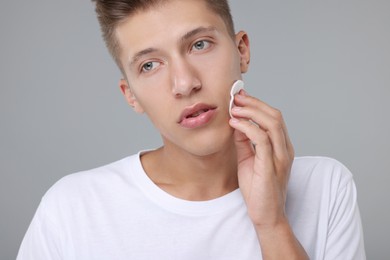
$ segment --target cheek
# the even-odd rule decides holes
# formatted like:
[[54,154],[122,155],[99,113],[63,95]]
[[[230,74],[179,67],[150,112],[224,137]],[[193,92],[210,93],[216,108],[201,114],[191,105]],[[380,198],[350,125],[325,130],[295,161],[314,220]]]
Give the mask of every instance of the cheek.
[[235,80],[241,78],[240,63],[239,55],[234,51],[236,50],[228,49],[226,50],[221,50],[210,55],[204,57],[200,57],[197,61],[195,61],[199,71],[201,71],[202,75],[206,75],[209,79],[234,81]]
[[241,73],[240,56],[239,54],[236,50],[231,57],[229,61],[230,63],[230,72],[234,75],[234,79],[236,80],[240,78],[241,78]]
[[162,90],[156,88],[149,91],[143,91],[139,93],[138,100],[139,103],[142,107],[149,120],[154,124],[156,128],[160,129],[163,122],[171,121],[173,119],[167,119],[172,116],[172,109],[171,105],[173,102],[169,96],[164,95]]
[[162,99],[161,95],[156,97],[155,94],[151,94],[152,92],[150,93],[140,93],[140,95],[138,97],[138,101],[139,103],[143,108],[146,114],[150,115],[154,115],[158,114],[161,110],[163,110],[165,106],[162,103],[163,97]]
[[170,92],[166,87],[167,82],[165,78],[159,77],[158,76],[154,77],[144,78],[141,80],[134,78],[128,81],[130,81],[133,87],[133,91],[138,103],[142,106],[146,114],[154,114],[159,113],[160,110],[166,108],[166,102],[169,98]]

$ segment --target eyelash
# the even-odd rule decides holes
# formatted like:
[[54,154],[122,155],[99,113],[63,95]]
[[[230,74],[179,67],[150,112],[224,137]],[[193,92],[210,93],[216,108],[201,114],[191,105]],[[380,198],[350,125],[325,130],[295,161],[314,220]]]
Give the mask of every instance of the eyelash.
[[[201,51],[209,49],[211,46],[212,42],[208,40],[198,40],[192,45],[191,46],[191,50],[189,51]],[[140,70],[141,73],[149,73],[149,72],[154,70],[156,68],[154,67],[150,68],[152,69],[146,70],[145,67],[149,64],[150,66],[150,64],[152,65],[157,63],[160,64],[160,62],[156,61],[149,61],[142,64]],[[204,43],[204,45],[202,49],[196,49],[196,45],[200,43]]]
[[147,62],[146,62],[141,65],[141,70],[140,68],[141,73],[147,73],[155,69],[154,68],[154,67],[148,70],[145,69],[145,66],[149,65],[147,64],[152,64],[152,65],[156,63],[160,63],[161,62],[153,61],[149,61]]
[[[208,40],[198,40],[200,41],[196,41],[191,47],[191,51],[195,50],[193,49],[195,48],[196,50],[194,51],[200,51],[205,50],[211,47],[212,42],[211,42]],[[201,49],[200,50],[195,47],[195,46],[199,43],[204,43],[204,47]]]

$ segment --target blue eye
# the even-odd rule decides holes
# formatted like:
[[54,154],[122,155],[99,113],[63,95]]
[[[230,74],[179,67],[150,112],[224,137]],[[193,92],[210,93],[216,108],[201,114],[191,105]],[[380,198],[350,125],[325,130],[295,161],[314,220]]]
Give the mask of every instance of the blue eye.
[[193,49],[200,50],[206,49],[208,48],[210,44],[209,42],[205,40],[202,40],[197,42],[193,45]]
[[156,68],[159,64],[159,62],[148,62],[142,65],[142,72],[148,72]]

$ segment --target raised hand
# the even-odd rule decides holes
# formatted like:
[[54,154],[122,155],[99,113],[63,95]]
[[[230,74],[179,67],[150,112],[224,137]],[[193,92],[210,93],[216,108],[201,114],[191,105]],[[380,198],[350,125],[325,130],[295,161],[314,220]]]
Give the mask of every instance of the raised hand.
[[235,96],[235,106],[232,110],[233,117],[229,123],[235,130],[235,140],[237,152],[239,186],[247,206],[248,213],[257,231],[264,257],[274,259],[291,259],[295,252],[298,259],[307,259],[306,254],[293,234],[285,212],[285,208],[288,180],[294,156],[294,150],[288,135],[286,126],[280,111],[249,95],[242,89],[239,94]]

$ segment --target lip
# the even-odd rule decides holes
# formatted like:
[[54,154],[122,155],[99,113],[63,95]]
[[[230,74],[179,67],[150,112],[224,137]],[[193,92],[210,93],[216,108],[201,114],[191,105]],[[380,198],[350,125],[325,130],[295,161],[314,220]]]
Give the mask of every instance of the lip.
[[[216,111],[216,107],[214,106],[202,103],[198,103],[184,109],[179,118],[178,123],[182,126],[186,128],[196,128],[208,123],[212,118]],[[203,111],[201,110],[206,110],[206,112],[202,112],[202,113],[195,117],[191,117],[189,116],[198,112]]]

